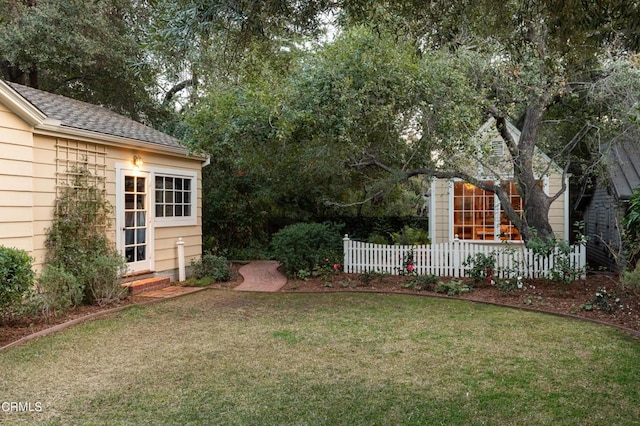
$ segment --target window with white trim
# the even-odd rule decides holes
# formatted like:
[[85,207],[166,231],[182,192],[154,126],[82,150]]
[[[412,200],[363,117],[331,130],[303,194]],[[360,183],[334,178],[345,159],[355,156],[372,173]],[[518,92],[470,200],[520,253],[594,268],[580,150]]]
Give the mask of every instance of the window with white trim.
[[156,223],[162,226],[194,225],[196,222],[196,205],[197,201],[196,192],[196,179],[195,174],[185,175],[174,174],[155,172],[153,180],[154,184],[154,208]]
[[[500,241],[518,241],[522,239],[520,233],[510,221],[505,211],[500,208],[500,204],[496,195],[466,182],[453,182],[453,225],[454,235],[463,240]],[[522,200],[518,194],[514,182],[502,182],[501,184],[505,189],[511,204],[518,214],[522,214],[523,210]],[[489,185],[494,183],[488,180]]]

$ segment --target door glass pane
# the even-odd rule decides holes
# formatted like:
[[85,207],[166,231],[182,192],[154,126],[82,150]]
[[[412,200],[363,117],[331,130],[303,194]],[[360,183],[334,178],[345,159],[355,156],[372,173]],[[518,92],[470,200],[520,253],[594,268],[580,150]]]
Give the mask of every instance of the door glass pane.
[[136,217],[136,226],[139,227],[143,227],[145,226],[146,218],[146,212],[142,211],[141,212],[137,212]]
[[128,245],[134,244],[134,233],[135,231],[131,229],[130,231],[129,229],[125,231],[125,244]]
[[135,206],[134,205],[135,196],[132,194],[128,194],[126,195],[125,196],[125,209],[129,210],[134,209]]
[[134,190],[134,179],[136,179],[132,176],[125,176],[125,192],[133,192]]
[[136,208],[139,209],[144,209],[145,207],[145,195],[137,195],[137,203]]
[[141,246],[137,246],[136,255],[137,253],[137,261],[145,260],[146,258],[146,246],[142,245]]
[[132,262],[135,260],[134,257],[134,248],[132,247],[128,247],[125,249],[125,253],[126,261],[128,262]]
[[130,212],[126,212],[125,215],[125,227],[131,227],[135,226],[134,217],[134,213]]
[[138,177],[136,183],[136,191],[142,193],[146,192],[145,183],[145,178],[143,177]]
[[136,241],[136,243],[140,244],[141,243],[145,243],[146,241],[146,229],[144,228],[142,228],[137,230]]

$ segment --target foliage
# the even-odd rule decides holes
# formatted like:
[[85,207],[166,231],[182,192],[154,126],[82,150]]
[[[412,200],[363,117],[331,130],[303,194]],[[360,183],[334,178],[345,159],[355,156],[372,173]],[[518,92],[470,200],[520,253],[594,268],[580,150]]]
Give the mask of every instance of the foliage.
[[0,76],[5,79],[76,99],[101,105],[140,121],[155,121],[158,117],[159,106],[156,100],[157,72],[145,50],[140,48],[147,30],[148,10],[142,3],[118,0],[79,1],[53,0],[24,1],[0,0]]
[[619,297],[614,294],[609,293],[606,288],[601,288],[596,292],[594,297],[592,300],[580,305],[581,309],[588,311],[596,309],[609,313],[613,312],[622,306],[622,303]]
[[492,254],[487,255],[483,253],[478,253],[473,257],[469,255],[463,265],[466,269],[466,273],[477,283],[486,281],[491,282],[493,279],[496,268],[496,261],[495,252],[490,253]]
[[226,258],[209,253],[204,253],[200,259],[192,260],[191,263],[192,273],[196,279],[210,278],[215,281],[227,281],[231,278],[229,264],[228,260]]
[[23,306],[24,299],[28,296],[33,283],[34,275],[32,268],[32,260],[26,251],[14,248],[0,246],[0,322],[10,320],[21,313]]
[[416,274],[411,276],[411,278],[407,280],[403,287],[413,289],[420,291],[436,291],[439,285],[440,280],[435,274],[421,275]]
[[389,242],[388,238],[383,235],[377,233],[373,233],[368,236],[367,241],[368,243],[385,245],[389,244]]
[[342,258],[342,252],[343,244],[340,232],[342,227],[328,223],[298,223],[284,228],[274,234],[271,243],[274,258],[282,263],[285,273],[291,277],[301,270],[313,271],[317,266],[339,264]]
[[621,283],[624,288],[630,290],[636,294],[640,296],[640,265],[638,265],[634,268],[636,269],[624,271],[621,275]]
[[60,312],[65,312],[70,308],[82,305],[84,298],[84,287],[73,274],[66,271],[63,266],[55,266],[51,264],[47,264],[38,278],[40,296],[39,300],[41,309],[45,316],[54,315]]
[[392,233],[391,236],[394,244],[399,245],[425,245],[430,244],[431,241],[428,233],[425,229],[415,228],[406,225],[398,232]]
[[440,280],[435,286],[434,291],[438,293],[445,293],[450,296],[459,295],[463,293],[470,292],[472,289],[472,287],[462,281],[457,280],[445,281]]
[[90,260],[84,267],[80,278],[85,284],[85,293],[88,303],[93,304],[103,305],[122,298],[126,293],[126,289],[120,285],[120,280],[127,270],[126,260],[113,249],[103,254],[93,256]]
[[635,188],[630,198],[625,215],[621,221],[623,238],[626,246],[627,257],[626,261],[628,270],[635,270],[638,263],[638,256],[640,253],[640,188]]
[[[69,171],[73,178],[72,183],[62,188],[56,203],[52,225],[48,230],[45,244],[47,248],[45,263],[75,277],[84,294],[83,302],[102,304],[120,297],[124,294],[119,280],[126,271],[126,264],[124,258],[118,254],[106,234],[111,211],[111,207],[102,190],[98,187],[92,174],[86,169],[79,168]],[[66,287],[69,291],[68,300],[75,300],[76,286]],[[63,291],[64,286],[56,286],[54,291]]]
[[[534,251],[535,256],[540,257],[551,257],[552,261],[552,267],[548,272],[550,279],[557,282],[568,284],[574,281],[585,273],[584,268],[576,267],[571,261],[572,246],[565,240],[532,238],[528,243],[529,247]],[[586,239],[580,238],[580,243],[586,242]]]

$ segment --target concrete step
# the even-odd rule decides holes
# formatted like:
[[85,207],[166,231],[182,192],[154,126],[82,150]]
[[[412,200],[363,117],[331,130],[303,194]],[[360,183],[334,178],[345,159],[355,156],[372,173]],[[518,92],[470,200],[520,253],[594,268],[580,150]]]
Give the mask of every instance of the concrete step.
[[131,281],[126,283],[122,284],[122,286],[128,288],[130,295],[137,295],[141,293],[148,292],[161,289],[170,286],[170,277],[151,277],[153,278],[148,278]]

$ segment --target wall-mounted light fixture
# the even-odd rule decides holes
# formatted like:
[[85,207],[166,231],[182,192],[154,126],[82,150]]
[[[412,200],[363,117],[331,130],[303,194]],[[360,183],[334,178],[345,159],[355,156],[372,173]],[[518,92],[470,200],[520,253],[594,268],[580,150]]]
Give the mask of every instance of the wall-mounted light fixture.
[[142,157],[138,155],[134,155],[133,158],[133,164],[136,168],[140,168],[142,165],[143,164]]

